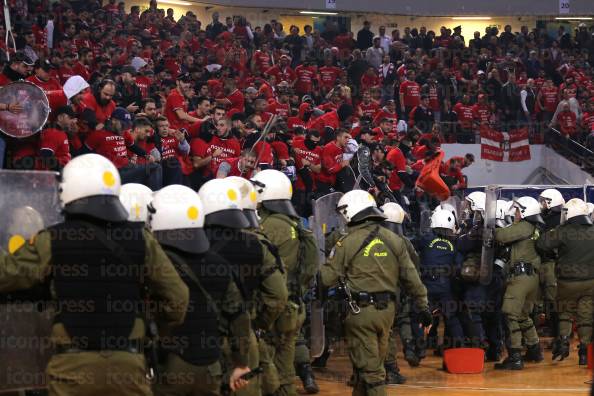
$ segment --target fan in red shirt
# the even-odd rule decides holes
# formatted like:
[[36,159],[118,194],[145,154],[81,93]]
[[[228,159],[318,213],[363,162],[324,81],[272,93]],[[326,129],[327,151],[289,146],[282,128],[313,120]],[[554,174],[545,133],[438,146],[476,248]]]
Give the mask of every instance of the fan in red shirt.
[[327,144],[323,147],[321,156],[322,170],[317,176],[317,189],[321,194],[328,193],[332,187],[334,187],[336,183],[337,173],[349,165],[350,161],[343,159],[344,149],[347,143],[351,138],[350,134],[344,129],[339,129],[336,133],[336,139]]
[[286,55],[282,55],[280,58],[279,64],[272,67],[265,71],[265,75],[271,75],[275,76],[277,82],[286,81],[291,83],[295,80],[296,76],[295,72],[290,66],[290,57]]
[[563,110],[560,112],[558,114],[555,121],[558,125],[563,136],[568,137],[574,137],[577,133],[577,118],[574,112],[571,111],[569,104],[563,104]]
[[412,109],[420,104],[420,88],[419,84],[415,80],[415,72],[412,70],[408,70],[406,80],[400,84],[399,92],[400,98],[401,111],[403,112],[403,118],[408,116],[408,115]]
[[34,74],[25,80],[31,82],[41,88],[46,94],[50,91],[58,91],[62,89],[62,86],[59,81],[51,76],[50,72],[56,68],[48,61],[36,60],[34,68]]
[[179,130],[174,130],[169,127],[169,123],[166,117],[161,116],[156,119],[157,132],[159,136],[157,147],[158,147],[161,155],[161,164],[163,171],[163,186],[183,183],[183,175],[181,165],[184,157],[188,155],[190,147],[186,140],[183,132]]
[[468,130],[472,128],[472,123],[474,116],[473,111],[473,107],[470,103],[470,97],[466,94],[462,97],[462,101],[457,103],[452,109],[454,113],[456,113],[460,127],[465,130]]
[[374,125],[379,125],[380,121],[385,118],[392,120],[392,133],[398,133],[398,117],[396,111],[396,106],[394,100],[388,100],[383,108],[378,112],[373,120]]
[[63,57],[63,61],[62,65],[59,70],[60,82],[64,85],[65,81],[76,74],[73,69],[74,64],[76,57],[72,52],[69,51],[64,53]]
[[379,105],[376,101],[372,100],[370,91],[366,90],[363,94],[362,100],[357,107],[357,114],[359,118],[365,116],[369,117],[373,119],[380,109]]
[[559,92],[557,87],[553,83],[552,79],[547,79],[542,87],[538,93],[536,101],[538,110],[543,113],[543,122],[549,122],[551,118],[555,112],[558,105],[559,99]]
[[394,120],[390,118],[384,117],[379,122],[379,126],[375,128],[372,130],[375,136],[374,135],[374,140],[378,142],[381,142],[384,138],[388,134],[393,132],[393,126]]
[[216,178],[224,178],[230,176],[235,176],[242,177],[248,180],[252,178],[254,170],[256,166],[257,156],[256,152],[250,149],[244,149],[239,157],[233,158],[228,158],[221,162],[216,173]]
[[380,84],[380,80],[374,67],[369,67],[365,73],[361,78],[360,85],[361,86],[361,90],[366,91],[370,90],[371,88],[378,87]]
[[263,42],[260,50],[256,50],[252,57],[251,68],[253,72],[257,71],[264,72],[273,66],[273,64],[268,42]]
[[116,88],[115,83],[111,80],[106,79],[100,82],[92,91],[84,94],[81,104],[82,110],[89,108],[95,112],[98,125],[98,129],[102,129],[102,125],[109,118],[116,107],[115,103],[112,99],[115,93]]
[[490,106],[487,102],[487,98],[485,94],[478,94],[478,102],[472,106],[472,112],[474,121],[480,125],[487,125],[491,118],[492,114]]
[[266,111],[274,115],[281,117],[286,120],[290,114],[289,93],[287,89],[283,89],[279,91],[278,101],[274,101],[268,104]]
[[333,61],[332,57],[326,57],[324,60],[324,66],[320,67],[318,71],[318,80],[323,92],[327,92],[335,86],[338,79],[342,72],[340,68],[333,65]]
[[388,181],[388,186],[391,191],[399,191],[404,186],[406,182],[410,182],[410,178],[406,172],[406,168],[407,162],[405,157],[402,151],[398,147],[394,147],[387,153],[386,160],[393,166],[393,170],[390,174]]
[[173,129],[189,129],[190,125],[200,121],[199,119],[191,116],[188,113],[186,98],[191,91],[192,78],[189,73],[185,73],[178,76],[176,80],[176,88],[171,91],[166,101],[164,114]]
[[227,111],[234,109],[234,110],[239,112],[243,112],[245,108],[244,96],[242,92],[238,89],[237,89],[235,80],[232,78],[226,78],[224,85],[224,92],[226,93],[226,97],[221,99],[216,99],[217,103],[226,107]]
[[78,61],[74,65],[72,69],[75,75],[79,75],[89,82],[91,75],[91,71],[90,67],[93,62],[94,58],[93,52],[88,48],[81,48],[78,53]]
[[126,139],[122,131],[111,130],[114,129],[119,129],[110,122],[104,127],[108,129],[95,130],[89,133],[84,144],[90,151],[108,158],[118,169],[126,167],[129,163],[129,160],[127,154],[127,147],[132,145],[134,143],[130,138]]
[[0,75],[0,86],[6,85],[14,81],[24,79],[30,74],[32,67],[34,63],[25,53],[21,51],[17,51],[13,56],[12,54],[9,64],[5,66],[3,71]]
[[216,135],[211,137],[210,141],[205,141],[199,138],[191,140],[191,151],[195,168],[204,168],[203,175],[215,175],[221,163],[228,158],[238,157],[241,152],[240,142],[235,137],[231,136],[230,131],[231,125],[229,119],[223,118],[216,122]]
[[304,63],[300,65],[295,69],[296,79],[294,87],[296,93],[300,95],[309,94],[313,91],[313,82],[317,72],[317,69],[312,60],[308,58]]
[[307,130],[317,130],[325,141],[333,140],[334,133],[341,125],[343,123],[351,119],[354,111],[352,106],[348,104],[342,104],[337,110],[326,113],[312,120],[308,124]]
[[36,168],[42,170],[59,170],[63,167],[70,161],[71,157],[68,133],[74,130],[76,122],[76,114],[70,106],[64,106],[53,112],[55,121],[50,127],[45,129],[40,133],[39,144],[38,160]]

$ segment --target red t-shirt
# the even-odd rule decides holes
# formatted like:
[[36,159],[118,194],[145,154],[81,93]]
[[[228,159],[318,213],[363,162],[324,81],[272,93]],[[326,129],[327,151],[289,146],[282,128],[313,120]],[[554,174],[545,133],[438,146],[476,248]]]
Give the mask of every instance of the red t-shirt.
[[[68,137],[64,131],[53,128],[49,128],[42,131],[40,135],[39,150],[50,150],[61,166],[65,165],[71,160],[70,147]],[[47,169],[43,165],[38,169]]]
[[167,137],[161,137],[161,156],[162,160],[170,159],[171,158],[175,158],[182,154],[178,150],[179,142],[176,137],[172,136]]
[[191,155],[205,158],[214,153],[217,149],[221,149],[222,153],[218,157],[213,157],[209,166],[205,167],[204,174],[207,175],[210,173],[215,174],[221,162],[229,158],[239,157],[241,150],[239,141],[233,137],[226,139],[222,139],[217,136],[213,136],[210,142],[206,142],[199,138],[193,139],[191,143]]
[[338,147],[334,141],[325,145],[322,150],[322,171],[318,175],[317,179],[321,182],[333,185],[336,181],[336,173],[340,171],[344,167],[342,166],[343,156],[344,152],[342,148]]
[[472,122],[474,117],[473,112],[473,107],[470,105],[465,105],[459,101],[452,109],[456,114],[461,127],[466,128],[472,128]]
[[361,78],[360,84],[361,86],[361,90],[364,91],[368,90],[371,88],[376,87],[380,85],[380,80],[378,76],[377,75],[369,76],[368,74],[364,74]]
[[542,103],[545,111],[548,112],[554,113],[556,110],[558,102],[558,89],[555,87],[543,87],[541,90],[542,99]]
[[150,86],[152,85],[152,80],[145,76],[137,76],[135,80],[136,84],[139,88],[143,99],[148,98],[150,90]]
[[271,61],[270,55],[267,53],[260,50],[258,50],[254,52],[253,58],[255,65],[256,70],[263,72],[268,69],[272,66]]
[[439,111],[441,110],[441,106],[439,100],[438,90],[437,86],[429,86],[428,88],[429,106],[434,112]]
[[420,105],[420,88],[419,84],[414,81],[410,81],[406,80],[400,84],[399,93],[404,95],[404,103],[403,103],[405,107],[414,107]]
[[491,116],[491,111],[489,106],[487,105],[482,105],[478,103],[474,105],[473,104],[472,111],[474,120],[478,121],[481,125],[484,124],[488,124],[489,120]]
[[[229,158],[225,159],[221,164],[223,163],[227,163],[230,167],[230,169],[227,175],[228,176],[235,176],[242,177],[249,180],[252,176],[253,170],[248,170],[242,173],[242,172],[239,167],[239,163],[240,157],[235,157],[237,158]],[[218,169],[220,166],[216,169],[218,174]]]
[[72,69],[75,75],[80,75],[84,79],[87,81],[91,80],[90,79],[91,73],[88,67],[79,62],[77,62]]
[[301,95],[311,93],[313,89],[313,80],[316,74],[316,66],[309,66],[299,65],[295,71],[297,78],[294,86],[297,93]]
[[319,82],[321,87],[328,89],[333,88],[337,79],[341,76],[342,70],[335,66],[323,66],[318,69],[318,76]]
[[563,111],[557,114],[557,122],[559,125],[561,133],[565,136],[572,136],[576,134],[577,130],[576,115],[571,111]]
[[275,114],[286,119],[289,115],[290,111],[290,106],[288,103],[284,104],[279,103],[278,101],[273,101],[275,102],[270,103],[267,108],[266,111],[272,113],[270,114]]
[[105,106],[100,106],[97,102],[92,92],[88,92],[84,94],[82,102],[82,110],[89,108],[95,112],[97,121],[99,123],[103,123],[110,118],[112,113],[116,107],[116,103],[112,100]]
[[57,90],[61,90],[62,88],[61,84],[56,79],[52,78],[51,77],[48,81],[44,81],[40,80],[37,76],[33,75],[26,78],[26,81],[28,81],[36,85],[42,89],[43,91],[47,93],[47,92]]
[[[293,148],[297,170],[303,168],[303,161],[304,159],[308,161],[313,165],[319,165],[321,162],[322,147],[318,145],[312,150],[308,149],[305,145],[305,141],[304,137],[300,137],[293,140]],[[295,187],[299,190],[305,190],[305,185],[299,173]],[[315,181],[317,178],[318,173],[311,172],[312,178],[314,182],[314,190],[315,188]]]
[[238,110],[239,112],[243,112],[245,104],[244,99],[244,95],[237,88],[236,90],[226,97],[226,99],[230,101],[232,103],[228,106],[227,110],[234,109]]
[[325,132],[325,128],[329,127],[335,130],[340,126],[340,122],[336,111],[332,111],[324,114],[319,117],[312,120],[308,123],[308,129],[317,130],[323,138]]
[[398,175],[398,172],[402,172],[406,170],[406,159],[403,153],[398,147],[394,147],[387,153],[386,160],[392,164],[394,168],[389,177],[388,181],[388,185],[391,191],[395,191],[400,190],[403,186],[402,182]]
[[64,65],[65,66],[60,67],[59,72],[60,80],[61,84],[64,84],[68,79],[76,74],[73,69],[69,67]]
[[181,109],[187,113],[187,104],[185,98],[177,89],[173,89],[170,93],[166,101],[164,114],[167,118],[170,124],[170,127],[174,129],[189,128],[189,123],[183,120],[180,120],[176,113],[176,110]]
[[368,104],[363,103],[365,102],[361,102],[358,107],[360,115],[362,116],[366,116],[371,117],[372,120],[374,117],[380,109],[380,107],[378,103],[374,101],[372,101]]
[[127,146],[131,145],[135,142],[126,139],[124,137],[105,130],[97,130],[90,133],[89,134],[85,142],[87,147],[96,153],[108,158],[118,169],[128,165],[129,161],[127,155]]

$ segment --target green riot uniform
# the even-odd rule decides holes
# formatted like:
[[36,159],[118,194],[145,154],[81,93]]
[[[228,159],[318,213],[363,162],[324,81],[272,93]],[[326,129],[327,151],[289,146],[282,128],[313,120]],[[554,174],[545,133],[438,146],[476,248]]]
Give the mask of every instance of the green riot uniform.
[[510,338],[510,350],[520,350],[522,346],[522,335],[528,347],[538,345],[539,339],[533,323],[530,317],[534,304],[538,297],[540,258],[535,249],[535,243],[539,236],[539,232],[536,226],[527,221],[523,220],[505,228],[496,228],[495,233],[495,239],[500,245],[511,245],[511,255],[507,272],[509,276],[503,302],[502,312],[505,316]]
[[352,395],[386,395],[384,362],[387,354],[390,332],[396,312],[395,300],[400,283],[405,291],[412,297],[420,310],[427,310],[428,305],[426,288],[421,281],[408,253],[404,239],[384,228],[376,221],[368,220],[348,228],[348,234],[338,241],[332,251],[328,260],[321,269],[321,279],[324,286],[328,287],[335,286],[339,280],[344,278],[361,310],[357,315],[349,311],[345,320],[345,331],[351,361],[355,370],[355,383]]
[[[242,232],[255,237],[260,242],[262,253],[262,262],[259,269],[260,279],[254,293],[253,300],[247,304],[252,307],[249,311],[253,328],[250,332],[248,351],[248,366],[252,368],[260,366],[264,369],[262,374],[250,380],[247,386],[234,393],[238,396],[249,396],[268,395],[276,392],[280,385],[278,372],[274,363],[274,350],[267,347],[264,338],[270,338],[269,334],[277,318],[284,312],[288,297],[284,265],[274,246],[259,232],[244,230]],[[224,349],[226,367],[232,368],[232,357],[228,343]]]
[[[396,341],[398,334],[402,343],[407,360],[409,359],[408,353],[413,351],[407,351],[407,346],[412,346],[413,338],[410,315],[410,302],[408,297],[399,291],[398,290],[399,303],[393,328],[390,334],[390,338],[388,348],[388,353],[385,361],[385,365],[396,364]],[[418,270],[420,265],[420,258],[414,247],[410,241],[403,237],[407,251],[416,269]]]
[[568,338],[572,332],[572,319],[575,315],[577,325],[577,331],[581,342],[580,352],[585,354],[587,344],[591,342],[592,336],[594,285],[594,252],[591,247],[594,242],[594,226],[587,224],[578,224],[570,223],[571,218],[568,222],[544,234],[537,242],[537,248],[549,254],[556,250],[558,254],[557,267],[557,292],[556,303],[559,316],[559,336]]
[[278,250],[280,256],[286,268],[286,278],[289,295],[289,300],[286,308],[277,320],[272,330],[275,355],[274,362],[279,374],[280,385],[279,394],[284,395],[296,395],[296,389],[294,383],[294,378],[296,374],[294,365],[295,355],[295,344],[302,325],[305,319],[305,307],[302,300],[303,294],[316,272],[299,266],[299,258],[300,242],[298,232],[298,223],[287,215],[279,213],[273,213],[263,208],[259,212],[261,219],[261,231]]
[[[49,394],[54,395],[151,395],[150,383],[146,378],[147,369],[144,354],[134,353],[130,350],[79,350],[59,317],[52,328],[52,338],[59,352],[52,357],[47,367]],[[161,300],[158,321],[171,326],[180,325],[184,320],[189,299],[188,289],[176,271],[159,244],[148,231],[142,230],[144,249],[145,282],[153,295]],[[49,231],[45,230],[35,236],[31,242],[23,246],[13,254],[0,256],[0,291],[5,292],[30,288],[46,281],[53,273],[52,290],[55,290],[56,272],[62,263],[55,262],[53,241]],[[134,340],[142,340],[145,335],[145,325],[142,319],[136,318],[128,337],[131,346]],[[92,243],[85,239],[84,243]]]

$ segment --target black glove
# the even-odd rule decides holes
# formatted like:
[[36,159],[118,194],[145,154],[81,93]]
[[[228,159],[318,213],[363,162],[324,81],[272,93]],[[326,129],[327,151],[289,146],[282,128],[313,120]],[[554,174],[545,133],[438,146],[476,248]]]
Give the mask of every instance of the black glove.
[[429,310],[427,310],[429,309],[421,311],[418,315],[419,322],[426,328],[433,324],[433,316]]

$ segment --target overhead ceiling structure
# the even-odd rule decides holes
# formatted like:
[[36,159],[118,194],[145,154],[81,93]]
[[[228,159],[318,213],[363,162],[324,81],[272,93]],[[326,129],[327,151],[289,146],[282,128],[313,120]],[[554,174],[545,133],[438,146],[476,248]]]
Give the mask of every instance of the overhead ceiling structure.
[[233,7],[248,7],[294,9],[298,8],[307,11],[322,11],[335,13],[350,12],[380,13],[417,16],[460,16],[487,17],[493,15],[504,16],[520,16],[549,15],[553,16],[560,15],[570,17],[592,17],[594,13],[594,0],[543,0],[539,1],[531,0],[450,0],[446,1],[426,0],[375,0],[371,2],[356,0],[309,0],[297,3],[290,0],[217,0],[197,1],[187,0],[188,2]]

